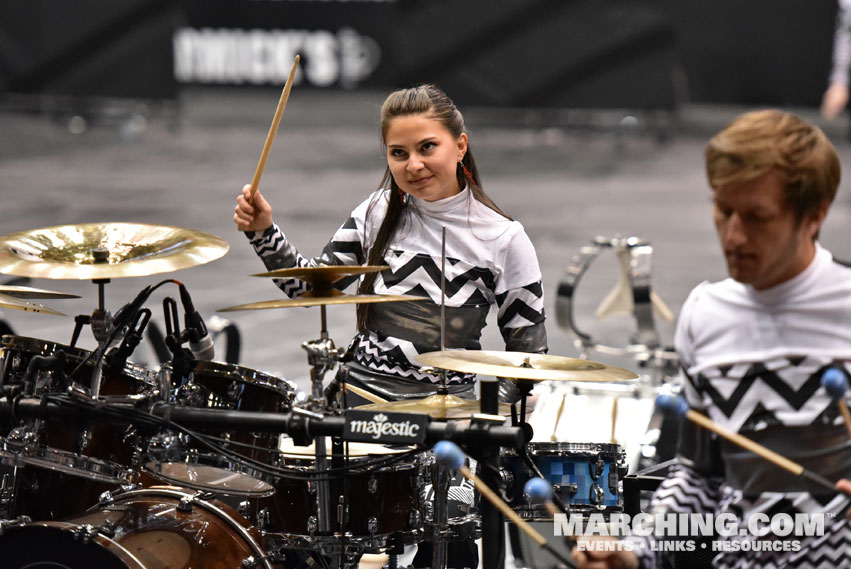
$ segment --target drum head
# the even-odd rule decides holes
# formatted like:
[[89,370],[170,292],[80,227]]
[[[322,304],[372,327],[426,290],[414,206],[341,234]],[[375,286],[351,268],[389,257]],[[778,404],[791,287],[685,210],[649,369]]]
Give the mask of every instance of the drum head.
[[113,543],[109,543],[109,549],[96,540],[82,540],[72,530],[69,524],[51,522],[17,527],[10,527],[4,530],[4,537],[0,542],[0,556],[3,560],[3,569],[145,569],[142,565],[134,561],[131,555]]
[[197,464],[180,462],[162,463],[150,462],[145,465],[145,470],[155,477],[179,486],[231,496],[264,497],[273,495],[275,491],[274,486],[250,475],[215,467]]
[[[398,454],[410,451],[414,447],[397,447],[395,448],[377,444],[358,442],[348,442],[348,457],[361,457],[387,455]],[[316,454],[315,443],[308,446],[297,446],[291,438],[281,438],[279,445],[279,449],[282,457],[286,458],[301,459],[314,459]],[[330,454],[332,444],[331,439],[326,437],[325,441],[327,454]]]

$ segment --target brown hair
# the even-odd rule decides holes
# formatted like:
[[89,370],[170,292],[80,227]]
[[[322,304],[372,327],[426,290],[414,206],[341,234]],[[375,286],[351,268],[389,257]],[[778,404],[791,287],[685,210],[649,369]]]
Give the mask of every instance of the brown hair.
[[775,169],[783,173],[786,178],[786,205],[794,210],[798,223],[806,215],[833,201],[840,181],[841,169],[836,151],[821,129],[793,114],[774,109],[748,112],[736,118],[714,137],[710,141],[705,151],[706,174],[711,187],[715,188],[732,183],[746,182],[760,177]]
[[[416,87],[394,91],[385,100],[381,108],[381,118],[380,129],[382,147],[386,149],[386,136],[391,123],[396,117],[422,114],[434,119],[441,123],[456,139],[466,132],[463,116],[449,97],[435,85],[425,84]],[[378,188],[389,188],[389,203],[373,244],[366,253],[366,264],[371,265],[382,265],[391,240],[408,210],[409,199],[394,181],[388,164]],[[481,188],[480,176],[468,141],[467,150],[457,168],[456,175],[460,187],[469,186],[475,198],[498,213],[510,219]],[[358,304],[357,309],[358,330],[363,333],[368,329],[370,304]],[[372,293],[377,273],[369,273],[364,276],[358,290],[360,294]],[[469,176],[464,171],[465,166]]]

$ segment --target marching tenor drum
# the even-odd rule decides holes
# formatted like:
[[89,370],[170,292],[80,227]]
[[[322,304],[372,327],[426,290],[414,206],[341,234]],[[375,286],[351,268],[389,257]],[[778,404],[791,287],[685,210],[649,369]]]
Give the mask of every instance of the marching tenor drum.
[[[276,459],[279,435],[275,433],[223,431],[205,429],[197,433],[214,446],[202,444],[197,437],[190,437],[185,433],[160,432],[149,441],[147,461],[144,468],[154,477],[179,486],[208,491],[223,495],[257,497],[270,495],[275,492],[269,475],[240,460],[242,458],[269,466]],[[163,372],[171,392],[165,398],[171,403],[188,407],[276,413],[291,410],[296,388],[293,382],[240,366],[212,361],[199,361],[187,378],[174,378],[168,365]]]
[[272,569],[277,566],[268,560],[258,531],[248,525],[247,521],[224,503],[176,488],[156,487],[125,492],[105,499],[93,509],[63,521],[49,521],[25,523],[5,523],[0,534],[0,555],[4,569],[25,569],[53,567],[68,569],[143,569],[210,568],[214,567]]

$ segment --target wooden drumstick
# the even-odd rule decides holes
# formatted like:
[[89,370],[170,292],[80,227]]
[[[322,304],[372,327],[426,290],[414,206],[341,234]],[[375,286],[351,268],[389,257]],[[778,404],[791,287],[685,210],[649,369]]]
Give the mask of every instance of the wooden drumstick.
[[611,433],[610,442],[614,445],[616,442],[616,437],[615,433],[618,414],[618,403],[619,399],[618,397],[614,397],[613,401],[611,419]]
[[[833,492],[839,492],[833,483],[820,475],[805,468],[801,465],[737,433],[732,432],[719,425],[704,415],[688,408],[686,401],[681,397],[663,394],[657,397],[656,404],[663,412],[675,413],[688,419],[706,429],[713,432],[731,442],[794,474],[805,478]],[[850,496],[851,492],[843,492]]]
[[557,442],[557,435],[556,437],[557,430],[562,414],[565,404],[567,393],[564,393],[561,402],[558,409],[553,428],[553,431],[551,435],[551,442]]
[[357,395],[374,403],[386,403],[387,400],[375,395],[368,391],[357,387],[347,383],[345,385],[345,389]]
[[300,56],[296,55],[290,72],[282,93],[274,116],[261,153],[260,158],[251,183],[250,198],[253,202],[254,195],[258,189],[260,180],[273,142],[286,106],[292,85],[294,76],[300,60]]

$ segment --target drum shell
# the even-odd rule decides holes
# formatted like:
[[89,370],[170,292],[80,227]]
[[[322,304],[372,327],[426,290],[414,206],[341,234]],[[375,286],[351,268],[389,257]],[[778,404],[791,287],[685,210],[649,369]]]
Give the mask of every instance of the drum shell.
[[117,497],[113,503],[99,506],[65,521],[38,522],[5,528],[0,540],[0,555],[5,569],[18,569],[33,564],[53,562],[69,569],[107,568],[112,569],[205,569],[211,567],[243,567],[243,562],[249,558],[260,559],[265,554],[257,530],[249,527],[247,521],[226,505],[216,500],[193,500],[192,495],[181,490],[157,488],[131,491]]
[[[333,533],[346,535],[365,543],[367,549],[387,543],[381,537],[399,533],[405,543],[414,543],[422,534],[422,495],[423,474],[420,456],[408,457],[394,464],[374,468],[364,464],[388,455],[350,457],[345,475],[326,473],[334,509],[331,529]],[[279,478],[275,483],[275,495],[252,501],[247,517],[261,527],[266,535],[282,539],[284,544],[296,547],[308,547],[318,533],[316,495],[318,482],[314,480]],[[304,475],[315,473],[315,460],[309,457],[284,456],[280,460],[282,467],[289,468]],[[346,512],[344,522],[340,523],[338,514]],[[345,510],[342,499],[345,495]]]

